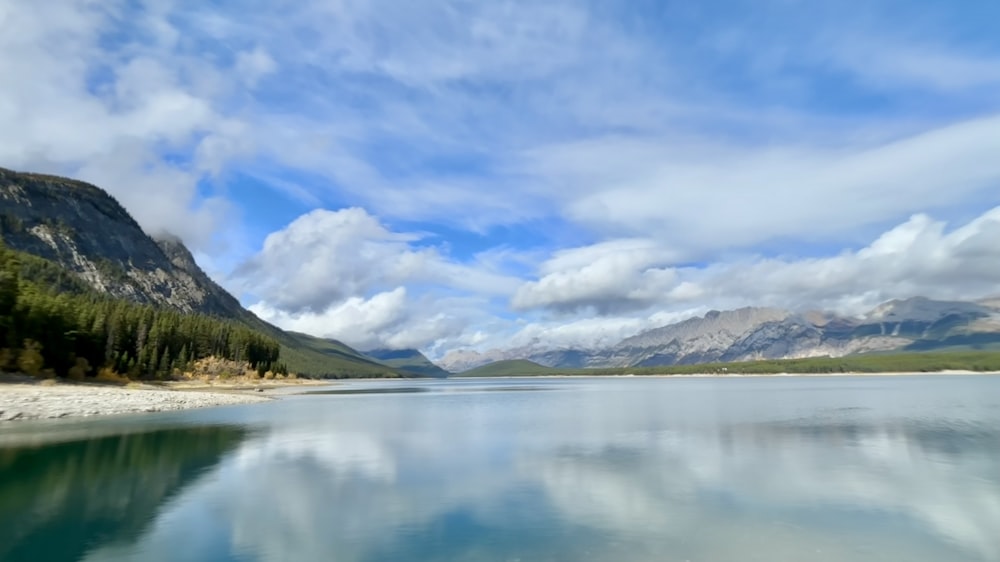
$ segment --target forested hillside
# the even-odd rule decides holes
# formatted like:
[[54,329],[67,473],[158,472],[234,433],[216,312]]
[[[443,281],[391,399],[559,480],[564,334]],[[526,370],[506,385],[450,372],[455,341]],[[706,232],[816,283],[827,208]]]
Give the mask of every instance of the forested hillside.
[[8,249],[0,240],[0,369],[21,371],[32,375],[47,374],[77,378],[95,375],[104,370],[134,378],[161,378],[189,368],[195,360],[213,357],[246,364],[262,375],[268,371],[287,373],[287,369],[279,363],[280,347],[276,340],[233,321],[115,299],[95,292],[57,265],[41,258]]
[[[198,337],[219,343],[209,354],[217,357],[246,359],[246,349],[222,350],[230,339],[237,348],[252,335],[280,347],[281,364],[293,373],[313,377],[400,377],[400,371],[366,357],[342,343],[286,332],[259,319],[202,271],[181,241],[166,234],[152,239],[114,198],[97,186],[66,178],[0,169],[0,235],[19,258],[22,281],[22,307],[37,299],[58,304],[32,305],[34,318],[41,318],[49,308],[64,306],[55,293],[69,292],[76,308],[108,307],[111,312],[97,312],[93,318],[115,343],[101,360],[117,370],[149,377],[161,373],[160,363],[176,363],[206,352],[206,344],[187,345],[187,358],[180,355],[185,342],[155,338],[156,356],[143,337],[139,348],[123,339],[164,330],[148,317],[173,318],[170,322],[179,328],[171,333],[190,335],[189,330],[223,332],[231,335]],[[100,355],[94,350],[83,356],[75,351],[89,337],[99,337],[92,323],[74,337],[73,354],[91,361]],[[23,346],[24,334],[18,333],[0,341],[15,359]],[[57,338],[47,343],[35,338],[47,355],[60,354],[67,343]],[[181,313],[191,313],[198,323]],[[121,337],[118,331],[128,331],[130,335]],[[85,301],[103,304],[79,304]]]

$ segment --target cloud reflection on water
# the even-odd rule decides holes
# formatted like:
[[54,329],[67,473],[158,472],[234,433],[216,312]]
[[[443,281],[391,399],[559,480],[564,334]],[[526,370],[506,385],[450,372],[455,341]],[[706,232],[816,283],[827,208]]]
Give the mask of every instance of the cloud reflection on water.
[[[271,429],[250,439],[163,510],[151,530],[129,549],[92,551],[89,560],[109,560],[140,552],[145,560],[175,559],[183,551],[192,559],[215,559],[280,560],[626,560],[927,560],[1000,560],[1000,429],[992,412],[980,416],[962,408],[925,410],[935,393],[907,397],[890,388],[892,400],[876,406],[868,388],[863,398],[827,394],[815,399],[831,406],[783,401],[780,406],[746,395],[700,394],[697,400],[677,386],[599,393],[585,386],[560,393],[499,393],[348,398],[298,403],[298,418],[273,423]],[[223,544],[178,551],[178,541],[189,536],[223,536]]]

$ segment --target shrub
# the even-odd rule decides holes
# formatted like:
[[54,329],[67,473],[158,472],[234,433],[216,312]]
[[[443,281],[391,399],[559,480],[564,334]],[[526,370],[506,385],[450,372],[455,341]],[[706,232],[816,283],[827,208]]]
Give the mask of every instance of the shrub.
[[4,348],[0,350],[0,371],[4,371],[9,369],[15,367],[14,363],[15,353],[10,348]]
[[92,369],[87,360],[82,357],[76,357],[74,366],[70,368],[67,375],[70,379],[79,381],[83,380],[92,370]]
[[120,384],[126,384],[130,382],[130,378],[117,373],[109,368],[101,368],[95,378],[96,381]]
[[24,346],[19,355],[17,361],[17,368],[22,372],[31,376],[39,376],[44,363],[43,357],[41,353],[42,348],[41,344],[29,339],[24,341]]

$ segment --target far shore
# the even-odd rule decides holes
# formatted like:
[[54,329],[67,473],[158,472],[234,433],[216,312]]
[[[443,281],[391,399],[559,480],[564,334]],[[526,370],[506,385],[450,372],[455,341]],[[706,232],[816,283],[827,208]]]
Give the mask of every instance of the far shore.
[[948,375],[1000,375],[1000,371],[943,370],[939,371],[889,372],[841,372],[819,373],[740,373],[736,372],[722,373],[671,373],[649,374],[559,374],[480,376],[464,376],[460,374],[452,375],[449,379],[476,380],[502,379],[543,378],[563,379],[584,378],[725,378],[750,377],[859,377],[882,376],[925,376]]
[[845,376],[854,377],[877,376],[893,376],[958,375],[999,375],[999,371],[944,370],[941,371],[887,372],[840,372],[818,373],[796,373],[792,372],[772,373],[715,373],[681,374],[630,375],[611,375],[619,377],[627,376],[632,377],[645,377],[649,376],[656,377],[836,377]]

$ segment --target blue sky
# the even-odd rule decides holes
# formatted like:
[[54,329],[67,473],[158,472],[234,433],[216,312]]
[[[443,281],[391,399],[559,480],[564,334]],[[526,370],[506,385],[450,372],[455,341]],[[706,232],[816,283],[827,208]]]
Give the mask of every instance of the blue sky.
[[850,5],[834,1],[596,2],[570,0],[497,2],[352,0],[223,3],[170,1],[38,2],[14,0],[0,7],[0,73],[15,77],[0,90],[0,166],[59,173],[90,180],[114,193],[150,233],[169,231],[183,236],[205,269],[262,317],[286,327],[337,338],[360,347],[419,347],[436,358],[452,350],[518,346],[598,345],[713,308],[762,305],[861,312],[883,300],[919,294],[944,298],[975,298],[1000,293],[1000,161],[1000,35],[1000,3],[874,0]]

